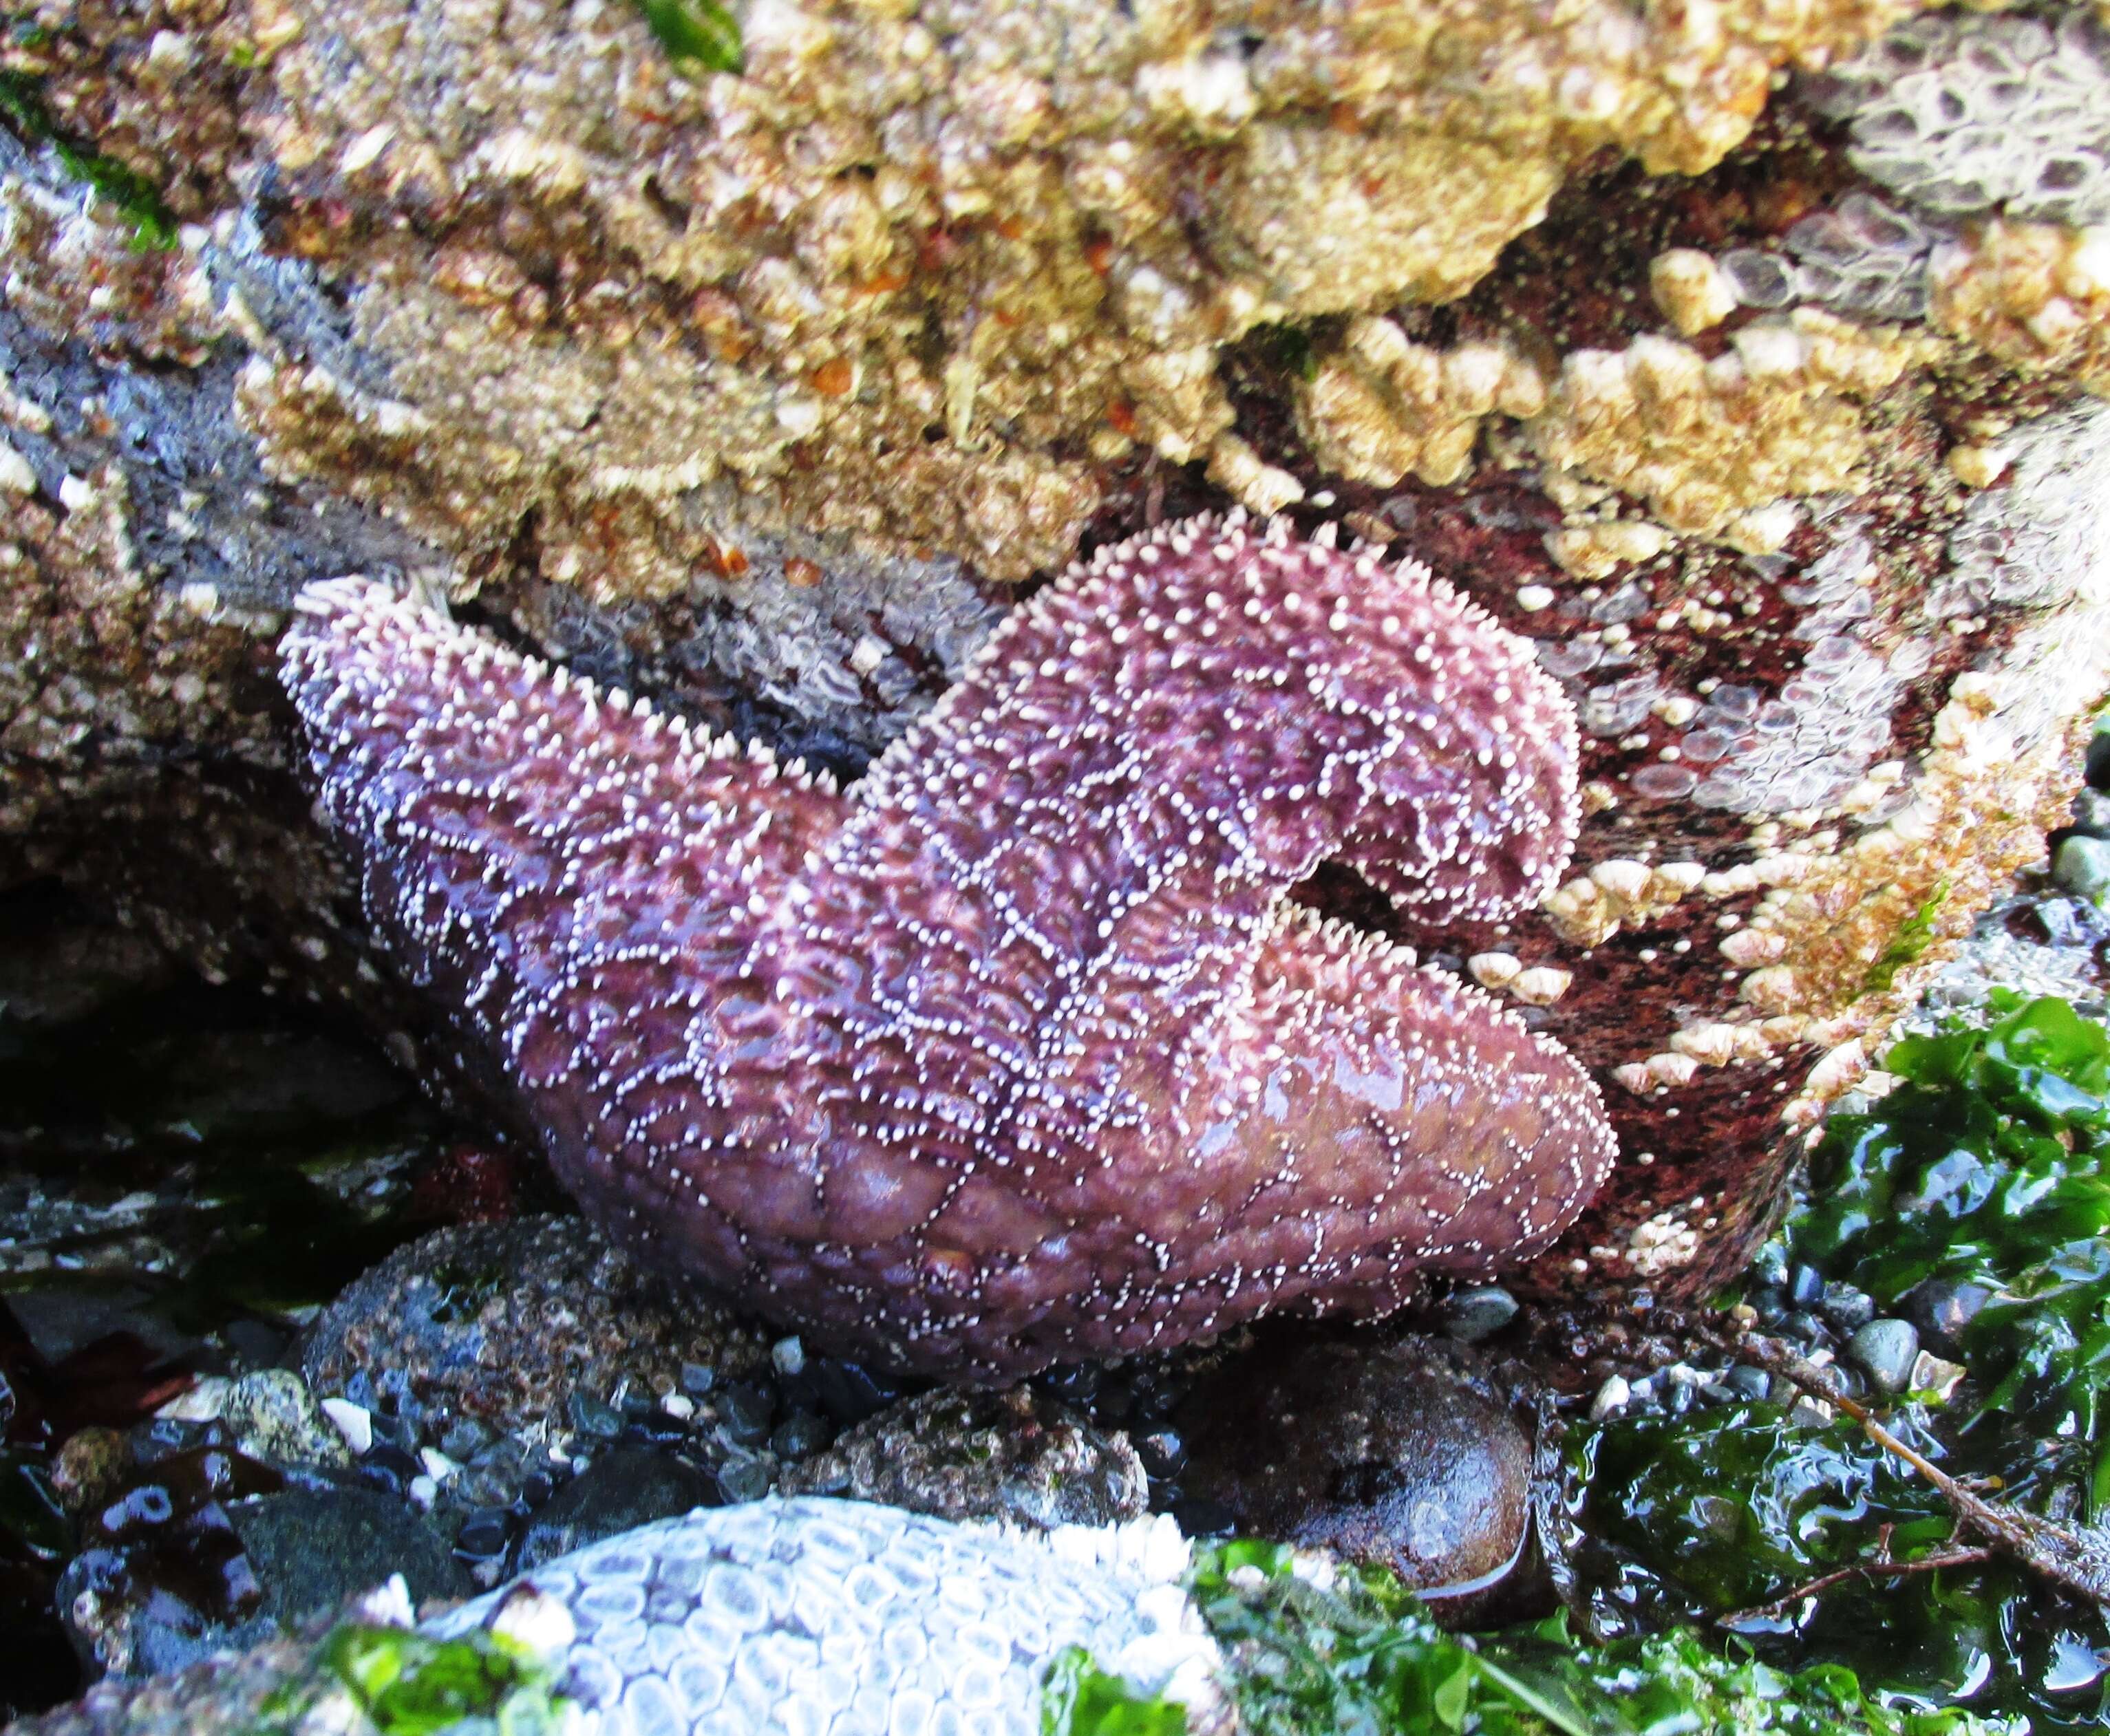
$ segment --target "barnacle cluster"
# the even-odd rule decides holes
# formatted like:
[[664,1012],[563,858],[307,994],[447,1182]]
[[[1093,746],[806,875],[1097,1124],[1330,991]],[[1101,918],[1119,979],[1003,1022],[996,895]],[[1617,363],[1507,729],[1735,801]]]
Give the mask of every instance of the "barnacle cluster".
[[[201,218],[247,174],[266,169],[288,202],[283,241],[343,286],[351,345],[332,355],[257,328],[241,407],[280,476],[336,481],[482,567],[501,560],[532,518],[541,572],[603,598],[668,594],[736,545],[730,526],[755,517],[953,555],[999,579],[1060,566],[1103,495],[1107,468],[1139,448],[1177,463],[1205,459],[1256,508],[1284,505],[1296,491],[1234,435],[1219,353],[1254,325],[1454,297],[1483,275],[1577,164],[1607,145],[1668,172],[1704,170],[1746,135],[1778,69],[1848,52],[1906,10],[1902,0],[1833,0],[1790,11],[1736,0],[1644,20],[1608,0],[1588,0],[1551,25],[1517,2],[1304,16],[1197,1],[1142,16],[1092,0],[996,13],[806,5],[763,7],[745,21],[746,77],[691,81],[672,67],[632,9],[532,3],[493,17],[371,0],[171,8],[152,53],[45,0],[56,38],[36,61],[65,114],[144,160],[157,148],[186,152],[178,211]],[[1416,380],[1392,385],[1428,422],[1405,468],[1440,472],[1487,390],[1478,364],[1458,365],[1458,402],[1436,407]]]

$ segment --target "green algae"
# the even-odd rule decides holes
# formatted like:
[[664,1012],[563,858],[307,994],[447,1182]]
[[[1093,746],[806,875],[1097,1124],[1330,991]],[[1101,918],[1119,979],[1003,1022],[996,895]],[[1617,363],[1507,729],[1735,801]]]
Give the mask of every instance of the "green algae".
[[744,47],[739,23],[718,0],[636,0],[653,31],[678,67],[738,75],[745,71]]
[[[90,187],[112,206],[129,231],[129,245],[139,251],[170,251],[178,244],[178,224],[163,201],[159,187],[147,175],[65,133],[52,120],[43,99],[40,80],[30,74],[0,69],[0,112],[29,142],[49,145],[69,174]],[[43,39],[40,34],[26,37],[18,30],[13,38],[19,47],[35,47]]]
[[[1238,1540],[1201,1549],[1189,1581],[1203,1621],[1227,1658],[1226,1690],[1250,1736],[2020,1736],[2020,1725],[1962,1708],[1928,1707],[1868,1691],[1853,1670],[1832,1663],[1792,1671],[1768,1665],[1736,1639],[1717,1646],[1685,1630],[1593,1641],[1578,1636],[1564,1613],[1533,1625],[1475,1637],[1446,1634],[1398,1580],[1380,1568],[1342,1567],[1317,1579],[1300,1575],[1288,1548]],[[1183,1708],[1161,1698],[1137,1694],[1075,1652],[1058,1662],[1043,1703],[1043,1736],[1182,1736],[1189,1726]]]
[[1938,1280],[1981,1286],[1994,1296],[1964,1332],[1965,1358],[1983,1394],[1977,1417],[2014,1413],[2042,1435],[2081,1443],[2089,1454],[2085,1506],[2092,1512],[2110,1502],[2110,1422],[2104,1412],[2110,1366],[2110,1033],[2058,999],[1995,997],[1993,1023],[1981,1029],[1957,1024],[1893,1045],[1881,1065],[1901,1083],[1861,1114],[1835,1115],[1811,1164],[1812,1200],[1788,1231],[1794,1255],[1892,1307],[1922,1282]]
[[247,1736],[290,1736],[308,1726],[311,1712],[326,1699],[348,1698],[359,1721],[335,1718],[322,1720],[328,1727],[370,1729],[377,1736],[561,1736],[571,1722],[566,1700],[555,1691],[551,1671],[532,1651],[504,1635],[478,1630],[458,1639],[442,1640],[405,1628],[346,1621],[324,1634],[301,1675],[274,1692],[261,1707]]

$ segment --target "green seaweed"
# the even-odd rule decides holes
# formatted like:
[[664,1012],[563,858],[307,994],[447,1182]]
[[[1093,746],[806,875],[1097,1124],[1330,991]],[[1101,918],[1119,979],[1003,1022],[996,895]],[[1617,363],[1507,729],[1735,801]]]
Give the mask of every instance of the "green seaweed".
[[1966,1359],[1986,1395],[1978,1415],[2015,1412],[2045,1435],[2079,1440],[2090,1452],[2086,1503],[2092,1512],[2110,1501],[2110,1431],[2104,1413],[2110,1376],[2110,1034],[2058,999],[1996,996],[1992,1023],[1981,1029],[1954,1025],[1893,1045],[1881,1065],[1901,1083],[1863,1113],[1834,1116],[1812,1164],[1812,1200],[1789,1231],[1795,1255],[1890,1305],[1931,1278],[1981,1285],[1995,1295],[1965,1333]]
[[1040,1711],[1041,1736],[1186,1736],[1188,1724],[1184,1707],[1161,1696],[1137,1694],[1121,1679],[1100,1669],[1082,1648],[1071,1646],[1057,1654],[1044,1681]]
[[739,23],[718,0],[636,0],[652,30],[680,69],[695,68],[737,75],[745,72],[745,52]]
[[0,70],[0,111],[27,140],[51,146],[67,172],[90,186],[113,206],[130,230],[128,244],[137,251],[170,251],[178,244],[178,225],[153,181],[137,170],[67,136],[53,121],[43,100],[40,80],[29,74]]
[[[1931,1707],[1869,1693],[1853,1670],[1832,1663],[1793,1672],[1772,1667],[1734,1639],[1718,1648],[1686,1630],[1593,1642],[1576,1636],[1564,1614],[1531,1626],[1476,1638],[1444,1633],[1401,1583],[1381,1569],[1343,1567],[1323,1586],[1298,1576],[1287,1548],[1238,1540],[1200,1550],[1189,1582],[1202,1616],[1229,1661],[1227,1689],[1251,1736],[1681,1736],[1700,1731],[1737,1736],[2018,1736],[2019,1725],[1958,1707]],[[1043,1736],[1175,1736],[1187,1727],[1183,1711],[1169,1701],[1135,1693],[1075,1652],[1058,1663],[1043,1705]]]
[[535,1736],[559,1729],[561,1700],[552,1693],[548,1670],[528,1649],[503,1636],[478,1630],[454,1640],[437,1640],[410,1630],[346,1623],[333,1630],[322,1644],[320,1658],[383,1736],[432,1736],[466,1717],[493,1717],[505,1736]]
[[1941,879],[1930,896],[1903,925],[1863,976],[1859,992],[1885,992],[1892,987],[1899,971],[1919,959],[1933,942],[1935,920],[1949,900],[1952,884],[1947,878]]

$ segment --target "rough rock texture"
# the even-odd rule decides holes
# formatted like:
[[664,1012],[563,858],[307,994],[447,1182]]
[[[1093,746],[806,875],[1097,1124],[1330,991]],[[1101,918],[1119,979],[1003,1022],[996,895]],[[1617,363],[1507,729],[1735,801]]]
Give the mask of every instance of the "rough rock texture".
[[1189,1493],[1220,1503],[1235,1516],[1242,1534],[1280,1539],[1390,1568],[1415,1588],[1459,1587],[1490,1577],[1512,1562],[1525,1540],[1533,1447],[1491,1384],[1458,1352],[1432,1340],[1374,1340],[1361,1336],[1327,1343],[1292,1339],[1233,1363],[1201,1382],[1183,1403],[1176,1420],[1193,1446],[1183,1481]]
[[778,1485],[785,1495],[823,1494],[877,1503],[953,1520],[997,1520],[1044,1530],[1063,1525],[1104,1526],[1141,1517],[1146,1510],[1147,1481],[1143,1464],[1125,1436],[1096,1429],[1021,1386],[999,1395],[940,1390],[908,1399],[851,1429],[830,1449],[786,1470]]
[[302,1369],[317,1394],[340,1394],[356,1372],[401,1377],[422,1404],[515,1433],[546,1428],[575,1391],[603,1400],[625,1385],[644,1395],[675,1390],[685,1363],[736,1377],[764,1363],[768,1345],[757,1332],[641,1271],[580,1218],[529,1218],[500,1225],[462,1226],[442,1230],[402,1248],[350,1286],[312,1326],[302,1346]]
[[545,669],[369,584],[317,587],[284,649],[324,814],[360,851],[368,911],[408,978],[454,1010],[473,1064],[518,1092],[559,1177],[626,1245],[824,1344],[935,1376],[986,1377],[1179,1343],[1284,1306],[1369,1314],[1398,1308],[1429,1273],[1472,1276],[1544,1250],[1601,1181],[1612,1153],[1596,1086],[1488,997],[1284,902],[1287,888],[1336,857],[1413,912],[1496,922],[1542,897],[1564,865],[1577,816],[1573,713],[1526,649],[1414,565],[1253,526],[1243,514],[1186,521],[1101,551],[1011,616],[936,709],[850,792]]
[[0,876],[63,872],[215,970],[256,970],[353,1003],[423,1063],[419,1010],[389,987],[285,768],[266,645],[303,579],[351,570],[421,574],[514,638],[608,680],[849,767],[944,688],[991,613],[985,580],[1055,567],[1074,545],[1222,500],[1211,484],[1393,539],[1533,637],[1584,714],[1588,803],[1575,884],[1507,929],[1399,934],[1508,995],[1608,1080],[1628,1160],[1541,1280],[1703,1289],[1729,1271],[1764,1214],[1782,1114],[1800,1124],[2053,821],[2067,797],[2067,723],[2105,684],[2103,377],[2105,27],[2083,6],[1927,11],[1824,5],[1571,9],[1556,29],[1500,0],[1305,16],[1261,7],[757,8],[746,78],[680,79],[630,8],[324,7],[271,0],[48,1],[1,52],[66,132],[158,183],[183,244],[141,254],[45,149],[0,135]]

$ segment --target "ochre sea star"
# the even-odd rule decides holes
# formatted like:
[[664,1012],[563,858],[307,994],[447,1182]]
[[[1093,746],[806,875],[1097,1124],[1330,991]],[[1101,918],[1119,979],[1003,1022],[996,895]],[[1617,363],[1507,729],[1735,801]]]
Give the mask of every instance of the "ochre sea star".
[[464,1035],[523,1094],[558,1175],[621,1241],[822,1343],[953,1378],[986,1378],[1180,1341],[1286,1304],[1372,1314],[1400,1305],[1426,1272],[1474,1275],[1545,1248],[1602,1178],[1614,1146],[1594,1087],[1568,1056],[1485,996],[1379,941],[1318,920],[1284,896],[1321,860],[1342,860],[1395,900],[1434,918],[1517,910],[1543,896],[1565,862],[1577,825],[1574,720],[1527,646],[1419,569],[1232,518],[1184,522],[1100,553],[1009,616],[958,685],[849,792],[496,646],[370,582],[345,579],[311,589],[284,653],[327,817],[360,849],[370,917],[409,976],[454,1009]]

